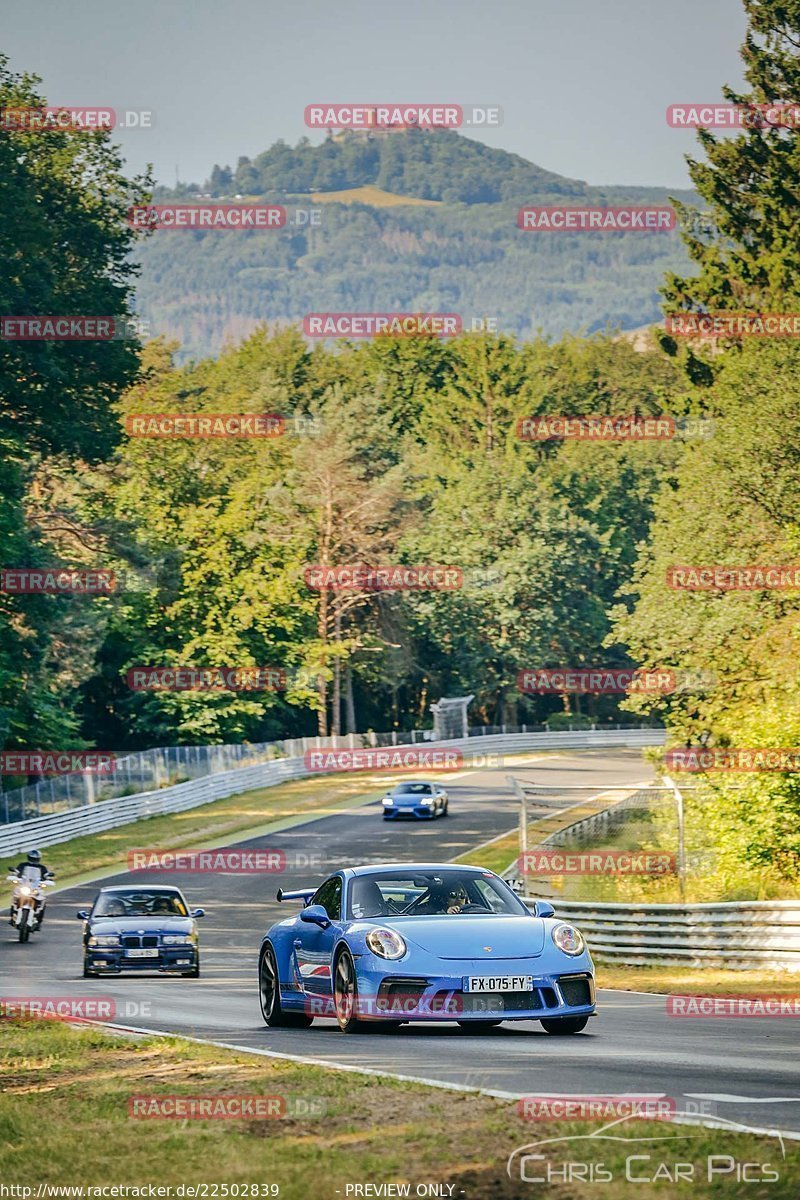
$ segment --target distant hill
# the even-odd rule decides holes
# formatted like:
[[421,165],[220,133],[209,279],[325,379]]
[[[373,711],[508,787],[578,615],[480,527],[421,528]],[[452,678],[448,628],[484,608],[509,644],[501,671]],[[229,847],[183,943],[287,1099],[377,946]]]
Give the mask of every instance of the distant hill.
[[[142,244],[138,308],[154,331],[179,338],[187,356],[202,357],[244,337],[263,321],[299,322],[308,311],[458,311],[468,324],[472,317],[494,317],[500,328],[523,337],[617,326],[633,330],[659,318],[658,289],[665,269],[687,270],[688,260],[677,233],[531,233],[518,230],[515,217],[520,204],[663,204],[669,200],[666,188],[592,186],[550,172],[520,157],[444,130],[426,133],[416,130],[366,137],[348,133],[314,146],[305,138],[294,149],[280,141],[254,159],[240,158],[235,170],[215,165],[207,182],[159,190],[155,199],[273,200],[304,209],[320,207],[319,227],[297,226],[270,233],[157,232]],[[694,200],[691,192],[678,192],[679,199]]]

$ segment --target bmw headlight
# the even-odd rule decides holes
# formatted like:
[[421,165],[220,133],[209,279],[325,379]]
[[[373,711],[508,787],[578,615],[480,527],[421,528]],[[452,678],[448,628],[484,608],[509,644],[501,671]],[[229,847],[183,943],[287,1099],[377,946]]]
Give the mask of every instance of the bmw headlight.
[[585,948],[585,941],[580,931],[573,926],[565,923],[560,923],[553,928],[552,937],[555,944],[565,954],[576,956],[582,953]]
[[366,938],[366,943],[369,949],[377,956],[385,959],[394,960],[400,959],[406,953],[407,947],[401,936],[393,930],[384,928],[371,929]]
[[181,935],[165,935],[162,940],[164,945],[189,945],[193,943],[194,940],[192,935],[179,934]]
[[94,935],[89,938],[89,945],[97,947],[108,947],[117,946],[121,943],[119,935],[105,934],[101,935]]

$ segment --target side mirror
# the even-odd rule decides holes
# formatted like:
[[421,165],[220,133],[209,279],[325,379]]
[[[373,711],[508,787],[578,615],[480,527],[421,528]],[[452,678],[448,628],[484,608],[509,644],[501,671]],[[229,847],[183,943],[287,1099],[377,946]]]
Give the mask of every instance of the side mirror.
[[206,915],[205,910],[203,907],[191,910],[190,915],[193,918],[201,918]]
[[89,919],[89,910],[79,910],[76,914],[77,919],[85,920]]
[[535,903],[535,915],[540,918],[547,918],[555,916],[555,910],[552,904],[545,900],[537,900]]
[[301,921],[317,925],[323,929],[328,928],[331,922],[326,911],[322,905],[314,904],[302,910],[299,915]]

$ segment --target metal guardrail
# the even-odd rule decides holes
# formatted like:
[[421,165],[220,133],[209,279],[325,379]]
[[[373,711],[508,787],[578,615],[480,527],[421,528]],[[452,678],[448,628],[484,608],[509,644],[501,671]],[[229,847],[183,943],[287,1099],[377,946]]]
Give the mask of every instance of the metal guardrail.
[[[73,809],[0,826],[0,857],[20,853],[33,845],[41,848],[121,826],[147,817],[190,809],[236,794],[315,774],[306,766],[303,757],[277,759],[200,778],[172,786],[131,796],[101,801]],[[495,735],[484,737],[418,744],[420,750],[433,748],[460,751],[465,759],[480,763],[488,755],[516,753],[539,749],[585,749],[623,747],[633,748],[662,744],[665,738],[665,730],[648,728],[592,731]],[[410,748],[413,743],[403,743],[400,748]]]
[[602,963],[636,966],[669,965],[697,968],[720,968],[750,970],[766,967],[777,970],[800,971],[800,900],[731,902],[688,904],[631,904],[552,900],[558,917],[573,921],[584,933],[593,957]]
[[[216,744],[201,746],[170,746],[123,753],[116,756],[109,771],[99,775],[83,772],[46,777],[22,787],[5,790],[0,775],[0,823],[11,823],[116,798],[172,786],[210,774],[217,774],[279,758],[298,757],[310,749],[325,747],[372,748],[421,743],[436,740],[433,728],[405,731],[352,733],[322,737],[314,735],[261,743]],[[469,728],[466,736],[482,738],[496,734],[551,732],[548,725],[524,725],[480,726]],[[616,731],[627,726],[617,725],[601,726],[604,731]]]

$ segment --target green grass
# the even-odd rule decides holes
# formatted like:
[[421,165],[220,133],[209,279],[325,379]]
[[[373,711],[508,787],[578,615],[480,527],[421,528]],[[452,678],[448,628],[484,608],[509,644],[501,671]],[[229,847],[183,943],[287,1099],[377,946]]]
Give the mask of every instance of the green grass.
[[[634,1194],[625,1178],[625,1157],[630,1154],[651,1154],[653,1166],[637,1162],[637,1171],[654,1170],[657,1161],[693,1163],[694,1183],[654,1185],[646,1195],[711,1200],[712,1195],[755,1200],[796,1200],[800,1163],[800,1144],[787,1142],[785,1161],[776,1139],[672,1125],[666,1122],[627,1122],[612,1132],[628,1137],[679,1136],[675,1142],[570,1142],[546,1150],[554,1166],[566,1160],[602,1161],[614,1177],[610,1184],[556,1183],[543,1189],[506,1177],[507,1155],[524,1144],[550,1138],[584,1135],[599,1127],[589,1122],[523,1122],[515,1103],[222,1050],[173,1039],[123,1038],[92,1027],[74,1028],[55,1021],[5,1021],[0,1056],[0,1177],[6,1185],[68,1185],[218,1183],[276,1183],[282,1200],[336,1200],[350,1183],[411,1183],[454,1184],[453,1196],[471,1200],[519,1200],[546,1195],[556,1200],[587,1200],[601,1194],[609,1200],[628,1200]],[[130,1096],[198,1096],[239,1094],[303,1099],[325,1114],[261,1120],[133,1119],[127,1110]],[[770,1163],[780,1173],[777,1183],[706,1182],[706,1156],[729,1154],[739,1161]]]
[[787,973],[765,969],[742,971],[715,969],[697,969],[678,967],[651,967],[639,968],[605,964],[595,964],[598,987],[635,991],[667,993],[713,995],[739,995],[778,994],[783,996],[800,994],[800,973]]

